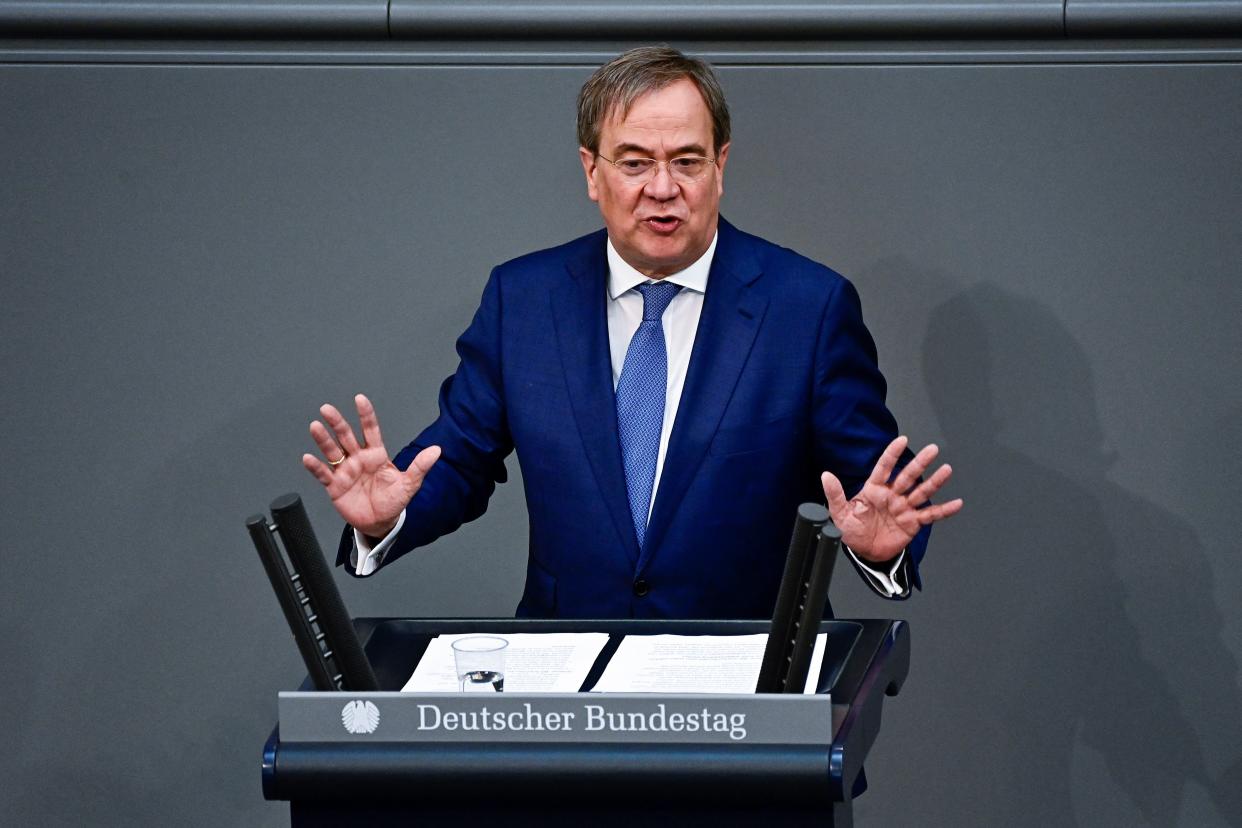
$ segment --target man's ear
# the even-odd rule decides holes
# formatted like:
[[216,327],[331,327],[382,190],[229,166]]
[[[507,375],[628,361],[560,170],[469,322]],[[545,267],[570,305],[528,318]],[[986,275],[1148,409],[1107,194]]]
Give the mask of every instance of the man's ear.
[[599,195],[594,177],[598,166],[596,154],[584,147],[579,147],[580,157],[586,179],[588,197],[593,201],[598,202]]
[[717,179],[718,197],[723,194],[723,183],[725,164],[726,164],[731,143],[725,143],[717,153],[717,162],[718,170]]

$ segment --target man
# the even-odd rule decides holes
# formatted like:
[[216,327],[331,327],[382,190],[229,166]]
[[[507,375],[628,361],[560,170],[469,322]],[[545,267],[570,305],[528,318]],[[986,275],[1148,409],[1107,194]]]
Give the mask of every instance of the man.
[[920,481],[938,451],[931,445],[911,458],[884,403],[885,384],[851,284],[827,268],[733,228],[718,213],[730,143],[728,107],[710,66],[662,46],[626,52],[596,72],[579,95],[578,131],[588,196],[599,205],[606,230],[507,263],[493,270],[473,322],[457,343],[462,363],[441,389],[439,418],[390,463],[372,405],[362,394],[355,399],[363,434],[361,443],[337,409],[325,404],[310,431],[323,459],[309,454],[302,459],[349,524],[337,560],[361,576],[481,515],[513,449],[521,464],[530,519],[528,572],[519,617],[770,617],[797,504],[824,496],[852,559],[872,587],[887,597],[904,597],[915,584],[930,522],[957,513],[962,501],[925,505],[952,473],[947,464]]

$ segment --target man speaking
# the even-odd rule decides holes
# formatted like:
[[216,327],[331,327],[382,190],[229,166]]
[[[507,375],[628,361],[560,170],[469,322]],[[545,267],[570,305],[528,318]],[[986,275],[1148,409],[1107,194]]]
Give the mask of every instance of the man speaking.
[[517,613],[520,617],[770,618],[798,503],[824,498],[857,570],[881,595],[904,598],[919,581],[918,570],[931,522],[958,512],[962,502],[927,503],[952,473],[945,464],[923,479],[938,450],[932,445],[911,456],[885,403],[886,388],[853,286],[830,269],[735,228],[718,215],[731,139],[728,107],[711,67],[665,46],[629,50],[595,72],[578,95],[578,138],[588,197],[598,204],[606,229],[495,267],[471,324],[456,344],[461,363],[440,390],[438,419],[390,461],[374,409],[365,396],[355,397],[363,438],[328,404],[309,429],[320,454],[302,458],[348,524],[337,562],[362,577],[482,514],[512,450],[521,464],[530,525],[527,578]]

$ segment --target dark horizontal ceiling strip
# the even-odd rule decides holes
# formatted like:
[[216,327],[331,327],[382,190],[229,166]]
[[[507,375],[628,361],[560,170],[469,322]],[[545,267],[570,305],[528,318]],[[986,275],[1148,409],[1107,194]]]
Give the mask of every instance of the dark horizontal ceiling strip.
[[457,40],[522,41],[776,41],[1062,39],[1141,36],[1146,38],[1225,37],[1242,35],[1242,0],[828,0],[704,0],[700,1],[618,0],[0,0],[0,38],[149,38],[217,40],[391,40],[426,42]]
[[388,39],[388,0],[0,0],[0,37],[175,38],[232,39]]
[[1066,28],[1068,37],[1218,37],[1242,34],[1242,0],[1068,0],[1066,4]]
[[806,0],[718,0],[714,2],[666,2],[643,0],[392,0],[390,18],[391,35],[397,39],[524,39],[731,40],[902,38],[1059,38],[1063,36],[1063,0],[960,0],[951,3],[932,0],[837,0],[833,2]]

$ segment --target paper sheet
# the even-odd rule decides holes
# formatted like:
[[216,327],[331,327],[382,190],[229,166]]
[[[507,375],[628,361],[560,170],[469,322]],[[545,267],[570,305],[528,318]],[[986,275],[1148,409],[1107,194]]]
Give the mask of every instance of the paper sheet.
[[[766,634],[724,636],[688,636],[674,635],[626,636],[593,689],[597,692],[717,693],[749,694],[754,692],[768,638]],[[826,645],[826,634],[819,634],[815,644],[805,692],[814,692]]]
[[[510,642],[505,654],[505,692],[546,692],[573,693],[579,690],[591,667],[608,640],[607,633],[528,633],[523,634],[499,635]],[[457,692],[458,688],[452,646],[453,641],[471,634],[437,636],[432,640],[411,677],[402,689],[406,692]]]

